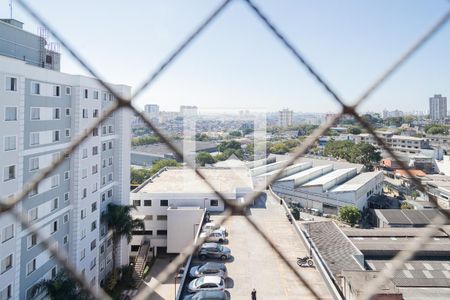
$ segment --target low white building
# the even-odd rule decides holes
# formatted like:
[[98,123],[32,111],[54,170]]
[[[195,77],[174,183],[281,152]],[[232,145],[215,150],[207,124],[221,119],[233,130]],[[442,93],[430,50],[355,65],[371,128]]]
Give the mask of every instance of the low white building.
[[[205,209],[211,212],[223,212],[225,208],[224,203],[207,183],[190,168],[165,168],[131,192],[130,197],[131,204],[138,208],[134,212],[135,217],[144,219],[145,227],[145,232],[136,232],[131,243],[132,249],[137,248],[144,238],[150,240],[150,245],[158,251],[166,251],[170,253],[178,253],[194,240],[195,233]],[[212,186],[228,200],[237,201],[242,201],[246,195],[253,191],[252,180],[248,168],[215,168],[199,168],[200,172],[211,182]]]

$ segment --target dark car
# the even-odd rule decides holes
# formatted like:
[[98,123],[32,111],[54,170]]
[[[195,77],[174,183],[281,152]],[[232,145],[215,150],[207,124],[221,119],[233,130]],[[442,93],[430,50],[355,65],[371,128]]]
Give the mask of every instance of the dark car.
[[227,300],[228,298],[226,293],[222,291],[203,291],[192,294],[191,294],[184,297],[183,300]]
[[200,248],[198,252],[198,257],[202,260],[204,260],[208,258],[220,258],[221,260],[225,260],[229,258],[231,254],[231,250],[228,248],[219,244],[215,243],[204,243]]
[[204,264],[203,265],[195,266],[190,269],[189,275],[194,278],[209,275],[214,275],[219,276],[223,278],[227,278],[227,269],[225,265],[226,264],[220,263],[212,262],[208,262]]

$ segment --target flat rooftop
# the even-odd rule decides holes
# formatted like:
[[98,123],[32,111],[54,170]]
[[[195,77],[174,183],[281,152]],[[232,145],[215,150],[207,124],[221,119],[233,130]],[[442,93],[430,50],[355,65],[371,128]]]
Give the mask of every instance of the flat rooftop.
[[297,173],[280,179],[277,181],[287,181],[294,180],[298,178],[304,177],[314,173],[315,172],[326,169],[331,167],[333,166],[329,164],[327,165],[314,167]]
[[[163,156],[166,154],[173,154],[173,151],[164,143],[156,143],[154,144],[137,146],[133,146],[131,150],[133,152],[137,152]],[[212,142],[195,141],[195,152],[202,151],[212,151],[217,149],[217,144]],[[177,149],[181,152],[183,152],[184,145],[182,140],[174,140],[170,142],[172,142]]]
[[[427,229],[423,228],[414,228],[408,227],[404,228],[398,227],[387,227],[385,228],[362,229],[358,228],[342,228],[342,230],[349,238],[358,237],[415,237],[421,234]],[[444,231],[439,231],[434,234],[433,237],[448,237],[448,234]]]
[[339,169],[331,172],[325,175],[311,181],[302,185],[302,186],[306,187],[311,186],[319,186],[324,185],[337,179],[344,175],[349,174],[353,172],[356,174],[356,168],[346,168],[344,169]]
[[331,191],[333,192],[340,192],[355,191],[362,187],[368,182],[383,172],[379,171],[375,171],[377,172],[372,172],[362,173],[356,176],[343,184],[338,186]]
[[[299,163],[292,165],[289,166],[285,168],[286,171],[297,168],[301,171],[309,168],[312,167],[312,163],[310,162],[302,162],[304,163]],[[279,169],[272,171],[259,175],[258,176],[258,177],[271,176],[279,172]]]
[[[176,194],[210,193],[214,192],[202,178],[189,168],[168,168],[144,183],[134,192],[137,193],[167,193]],[[226,194],[235,193],[237,188],[246,188],[253,189],[252,179],[247,168],[197,168],[209,181],[215,189],[222,193]]]
[[430,224],[435,217],[439,214],[441,215],[443,214],[436,209],[410,210],[392,209],[376,209],[375,213],[379,219],[390,225],[400,224],[401,225],[422,226]]

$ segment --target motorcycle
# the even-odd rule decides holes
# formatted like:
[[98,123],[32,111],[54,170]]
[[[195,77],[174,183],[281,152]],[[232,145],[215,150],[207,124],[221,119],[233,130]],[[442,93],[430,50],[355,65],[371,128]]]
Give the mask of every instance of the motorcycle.
[[308,256],[304,256],[306,257],[298,257],[297,260],[297,265],[301,267],[303,267],[307,266],[312,267],[314,266],[314,261],[313,263],[312,257]]

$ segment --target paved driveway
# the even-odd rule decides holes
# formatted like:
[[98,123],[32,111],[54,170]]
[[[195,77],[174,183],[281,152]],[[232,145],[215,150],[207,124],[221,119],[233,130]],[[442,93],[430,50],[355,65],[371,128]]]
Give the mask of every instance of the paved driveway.
[[[224,225],[229,233],[229,242],[227,246],[231,248],[233,259],[227,263],[228,272],[227,287],[232,300],[251,299],[251,292],[254,287],[257,291],[257,300],[288,299],[315,299],[297,277],[295,273],[290,270],[267,243],[251,226],[246,220],[244,216],[232,216]],[[289,261],[295,264],[297,257],[307,255],[307,251],[286,217],[282,206],[269,196],[265,202],[261,200],[256,206],[260,208],[251,208],[249,212],[250,216],[271,238],[275,243],[277,248],[288,257]],[[320,274],[315,268],[300,268],[301,272],[319,295],[321,299],[332,299]]]

